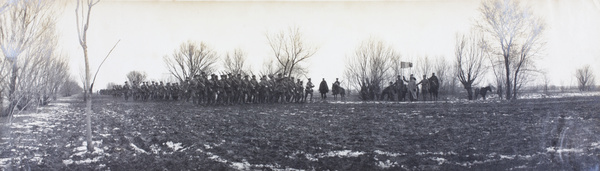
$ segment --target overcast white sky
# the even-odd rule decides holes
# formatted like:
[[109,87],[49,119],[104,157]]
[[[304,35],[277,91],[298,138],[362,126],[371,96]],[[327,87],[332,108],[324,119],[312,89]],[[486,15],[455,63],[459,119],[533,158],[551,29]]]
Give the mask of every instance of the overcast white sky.
[[[473,0],[353,2],[213,2],[113,1],[103,0],[93,9],[88,39],[90,59],[93,72],[117,40],[122,40],[104,65],[97,79],[95,89],[104,88],[108,82],[122,83],[126,80],[125,73],[134,70],[146,72],[151,80],[166,80],[169,75],[163,61],[163,56],[172,54],[182,42],[189,41],[204,42],[213,48],[223,57],[225,53],[239,47],[246,52],[248,60],[255,72],[259,72],[265,58],[273,56],[265,38],[265,32],[276,32],[294,25],[299,26],[304,33],[306,42],[319,47],[317,53],[304,64],[310,67],[310,72],[307,76],[317,80],[324,78],[331,82],[338,76],[342,80],[345,58],[353,53],[355,49],[362,41],[372,37],[384,40],[404,56],[406,61],[415,62],[417,58],[425,56],[442,56],[452,59],[456,32],[467,32],[478,17],[480,1]],[[576,83],[573,77],[575,69],[589,63],[595,71],[600,76],[600,0],[537,0],[525,2],[532,6],[537,14],[544,17],[549,27],[544,38],[548,42],[542,58],[538,63],[539,68],[546,70],[553,84],[568,85]],[[72,73],[78,78],[83,65],[82,51],[77,41],[75,25],[75,3],[65,6],[58,24],[61,47],[71,60]]]

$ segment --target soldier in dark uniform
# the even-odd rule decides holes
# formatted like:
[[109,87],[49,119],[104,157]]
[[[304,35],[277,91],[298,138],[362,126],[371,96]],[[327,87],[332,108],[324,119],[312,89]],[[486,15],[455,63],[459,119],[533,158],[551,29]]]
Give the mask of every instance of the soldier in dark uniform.
[[127,81],[125,81],[123,88],[123,94],[125,101],[127,101],[129,97],[129,86]]
[[363,101],[370,100],[369,97],[369,92],[367,82],[364,80],[363,79],[361,86],[360,92],[360,96]]
[[323,77],[321,84],[320,82],[319,91],[321,95],[321,99],[324,100],[326,99],[326,95],[329,91],[329,89],[327,83]]
[[307,98],[309,94],[310,96],[310,102],[314,101],[312,100],[313,96],[313,88],[315,87],[313,83],[311,82],[311,78],[308,78],[308,79],[305,89],[304,101],[307,102]]
[[211,74],[211,76],[210,80],[207,81],[207,100],[207,104],[215,104],[219,89],[218,88],[218,82],[217,77],[215,74]]
[[426,76],[427,75],[423,75],[423,79],[416,85],[421,84],[421,94],[423,101],[426,101],[427,100],[427,96],[429,92],[430,85],[429,81]]
[[297,79],[297,81],[295,91],[295,101],[298,103],[302,102],[304,93],[303,83],[304,82],[299,79]]
[[397,96],[397,100],[399,101],[403,101],[405,100],[405,96],[407,91],[406,86],[400,75],[398,75],[395,84]]
[[248,88],[249,94],[248,98],[250,103],[257,103],[258,91],[258,82],[255,75],[252,75],[252,77],[250,81],[249,79],[249,84]]

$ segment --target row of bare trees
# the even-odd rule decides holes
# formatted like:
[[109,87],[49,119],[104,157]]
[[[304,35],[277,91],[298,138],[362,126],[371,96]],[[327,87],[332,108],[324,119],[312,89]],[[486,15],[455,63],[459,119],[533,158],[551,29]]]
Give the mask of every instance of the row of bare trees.
[[456,76],[468,93],[468,98],[472,100],[472,87],[484,78],[488,70],[492,69],[494,78],[500,97],[505,93],[506,99],[516,99],[521,88],[532,80],[532,76],[541,73],[535,66],[536,59],[540,57],[540,52],[543,48],[545,44],[542,37],[546,27],[544,21],[540,18],[534,15],[531,7],[522,5],[518,1],[512,0],[488,0],[482,2],[480,9],[481,18],[475,23],[475,27],[471,30],[469,34],[458,35],[456,39],[455,50],[455,66]]
[[456,84],[452,82],[451,72],[451,68],[444,57],[440,56],[433,58],[426,56],[418,58],[413,70],[411,65],[407,62],[403,64],[402,60],[407,60],[396,50],[390,45],[382,40],[370,38],[360,44],[352,55],[348,56],[346,60],[344,74],[346,78],[350,83],[353,89],[357,90],[365,84],[373,85],[380,89],[386,86],[385,82],[397,80],[397,76],[404,76],[408,74],[415,74],[416,76],[425,75],[429,77],[435,72],[440,84],[440,91],[445,92],[451,91],[452,87]]
[[[441,92],[453,90],[456,82],[460,82],[466,91],[469,99],[473,99],[473,86],[478,84],[486,77],[487,71],[491,68],[495,77],[497,89],[505,90],[506,99],[516,99],[520,89],[532,79],[532,75],[540,73],[535,66],[535,61],[540,55],[540,51],[545,44],[542,38],[545,27],[543,20],[535,16],[530,7],[522,5],[516,0],[488,0],[482,2],[480,9],[481,18],[474,24],[474,28],[467,34],[457,34],[455,47],[454,62],[447,62],[445,58],[439,57],[435,61],[426,56],[417,59],[416,66],[417,71],[423,74],[437,73],[441,86]],[[401,69],[400,65],[401,57],[392,47],[378,40],[371,39],[362,43],[356,50],[355,54],[348,58],[346,64],[345,75],[353,84],[357,88],[361,86],[367,77],[377,85],[382,85],[383,80],[392,80],[395,75],[400,75]]]
[[487,0],[482,3],[480,8],[481,18],[476,24],[477,28],[488,34],[486,39],[489,43],[488,51],[490,59],[492,63],[492,68],[500,68],[495,65],[502,65],[503,71],[495,70],[495,76],[502,75],[502,79],[497,77],[498,85],[504,85],[506,95],[506,99],[516,99],[521,88],[531,80],[532,76],[538,72],[535,66],[535,61],[540,56],[540,52],[546,43],[543,40],[542,35],[546,29],[546,25],[543,19],[533,14],[532,7],[520,4],[517,0]]
[[[273,56],[267,60],[266,64],[260,72],[264,75],[280,73],[286,76],[300,76],[306,74],[309,70],[302,64],[316,53],[317,48],[308,45],[303,34],[299,27],[295,26],[273,34],[266,34],[266,38],[271,49]],[[163,56],[163,59],[170,74],[178,80],[182,81],[195,75],[199,75],[203,72],[209,74],[217,71],[217,63],[220,57],[216,51],[205,42],[196,43],[191,41],[180,44],[179,49],[176,49],[172,55]],[[251,74],[253,73],[247,62],[247,54],[241,48],[237,48],[230,52],[226,53],[224,61],[222,65],[224,68],[223,73],[240,74]]]
[[356,50],[353,55],[348,57],[346,61],[346,67],[344,73],[348,81],[354,86],[353,88],[357,90],[365,84],[368,84],[381,87],[386,80],[392,80],[394,76],[392,71],[400,72],[399,65],[394,65],[394,61],[400,61],[400,55],[392,47],[381,40],[370,38],[362,43]]
[[[8,1],[3,3],[2,9],[0,12],[0,47],[2,51],[0,61],[0,107],[7,107],[3,112],[2,116],[10,116],[14,111],[33,105],[46,104],[51,98],[55,99],[65,82],[70,81],[70,77],[68,73],[69,67],[67,60],[58,52],[54,13],[52,6],[57,3],[53,1]],[[9,105],[2,104],[5,98]]]

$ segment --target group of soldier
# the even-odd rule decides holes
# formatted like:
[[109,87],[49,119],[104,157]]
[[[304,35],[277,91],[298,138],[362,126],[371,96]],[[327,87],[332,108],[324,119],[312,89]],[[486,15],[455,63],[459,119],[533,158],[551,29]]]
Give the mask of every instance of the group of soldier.
[[[398,76],[395,82],[389,82],[389,85],[385,87],[381,92],[380,87],[376,81],[370,81],[367,79],[363,80],[361,84],[360,95],[361,100],[377,100],[400,101],[404,101],[406,100],[415,101],[419,99],[427,100],[428,95],[431,100],[437,100],[439,85],[439,81],[433,72],[432,76],[428,78],[424,74],[422,80],[418,82],[412,73],[408,81],[404,76]],[[418,85],[421,85],[420,92]]]
[[291,77],[284,77],[281,73],[276,76],[272,75],[265,75],[258,79],[255,75],[249,76],[250,75],[235,74],[209,75],[202,73],[189,78],[189,77],[179,83],[148,82],[136,83],[131,84],[126,81],[123,85],[117,85],[108,90],[104,90],[102,93],[124,98],[126,100],[132,99],[138,101],[177,101],[181,100],[191,102],[195,104],[203,104],[207,105],[220,104],[264,103],[299,103],[312,101],[313,88],[315,87],[309,78],[305,85],[302,80]]
[[[115,85],[110,89],[101,91],[102,94],[108,94],[117,97],[121,97],[127,100],[132,99],[135,101],[177,101],[181,100],[194,103],[207,105],[222,104],[263,103],[300,103],[313,101],[313,89],[315,86],[309,77],[305,85],[301,79],[284,76],[281,73],[276,76],[272,75],[263,75],[259,80],[255,75],[227,74],[217,75],[215,74],[209,75],[202,73],[188,78],[178,83],[167,83],[151,81],[139,83],[135,82],[131,84],[126,81],[123,85]],[[433,100],[437,100],[437,91],[439,87],[439,82],[434,72],[431,77],[427,78],[425,74],[420,82],[411,74],[409,80],[399,75],[394,82],[390,82],[382,91],[376,81],[363,80],[361,84],[360,97],[363,100],[413,101],[421,99],[426,101],[428,96]],[[326,94],[330,91],[324,78],[318,89],[322,100],[325,100]],[[332,87],[341,87],[338,78]]]

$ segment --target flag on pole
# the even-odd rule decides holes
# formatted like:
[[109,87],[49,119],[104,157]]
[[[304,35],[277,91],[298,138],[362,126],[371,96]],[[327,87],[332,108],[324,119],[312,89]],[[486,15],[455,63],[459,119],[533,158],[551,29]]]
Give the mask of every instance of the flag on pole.
[[401,62],[401,68],[411,68],[413,66],[411,62]]

